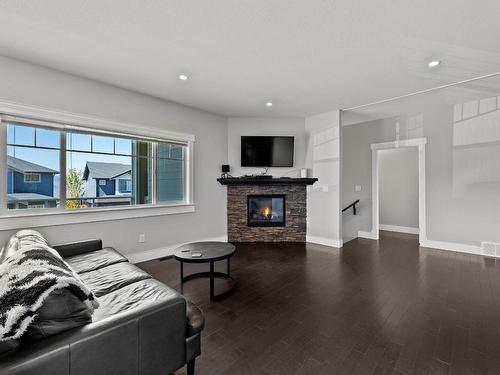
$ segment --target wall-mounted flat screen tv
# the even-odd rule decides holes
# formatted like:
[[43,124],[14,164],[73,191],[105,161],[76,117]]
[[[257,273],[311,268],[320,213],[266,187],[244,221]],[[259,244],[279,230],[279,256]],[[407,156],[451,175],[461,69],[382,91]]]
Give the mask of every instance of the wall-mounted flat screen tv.
[[293,167],[294,155],[294,136],[241,136],[241,167]]

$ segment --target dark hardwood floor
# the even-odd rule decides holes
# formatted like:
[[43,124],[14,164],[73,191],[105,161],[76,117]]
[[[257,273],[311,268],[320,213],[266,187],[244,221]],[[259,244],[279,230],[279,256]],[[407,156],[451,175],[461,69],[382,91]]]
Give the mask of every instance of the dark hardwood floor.
[[[209,302],[209,280],[195,280],[185,284],[183,293],[205,311],[206,323],[202,343],[202,354],[196,361],[196,374],[256,375],[295,374],[500,374],[500,260],[465,254],[417,247],[417,236],[382,232],[380,241],[357,239],[347,243],[341,250],[310,244],[238,244],[236,254],[232,259],[232,274],[238,282],[233,294],[221,301]],[[179,290],[179,263],[171,260],[143,262],[141,267],[158,279]],[[186,273],[198,266],[186,265]],[[176,374],[186,374],[184,369]]]

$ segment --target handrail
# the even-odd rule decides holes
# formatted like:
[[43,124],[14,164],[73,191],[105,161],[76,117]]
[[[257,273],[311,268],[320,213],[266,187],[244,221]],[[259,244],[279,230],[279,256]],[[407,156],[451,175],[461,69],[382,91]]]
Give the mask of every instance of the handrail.
[[342,208],[342,212],[344,212],[350,208],[351,206],[353,209],[353,215],[356,215],[356,204],[360,202],[359,198],[358,200],[357,200],[349,205],[343,209]]

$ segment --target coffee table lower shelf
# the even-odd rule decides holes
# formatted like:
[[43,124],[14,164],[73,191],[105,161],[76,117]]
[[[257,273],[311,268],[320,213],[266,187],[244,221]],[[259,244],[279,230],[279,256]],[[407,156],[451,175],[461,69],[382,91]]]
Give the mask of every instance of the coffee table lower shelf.
[[[191,274],[184,276],[184,262],[180,260],[181,281],[181,285],[191,280],[202,278],[210,278],[210,299],[213,300],[224,298],[232,292],[236,284],[235,280],[230,274],[230,262],[228,257],[227,262],[227,273],[214,271],[214,262],[210,262],[210,271],[206,272],[199,272]],[[217,294],[215,294],[215,279],[221,279],[230,280],[229,287],[225,291]]]

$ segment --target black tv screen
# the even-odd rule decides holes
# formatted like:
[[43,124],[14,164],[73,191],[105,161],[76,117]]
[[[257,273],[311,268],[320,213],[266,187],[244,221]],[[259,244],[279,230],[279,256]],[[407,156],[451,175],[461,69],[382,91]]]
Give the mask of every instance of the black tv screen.
[[241,167],[293,167],[294,151],[294,136],[241,136]]

